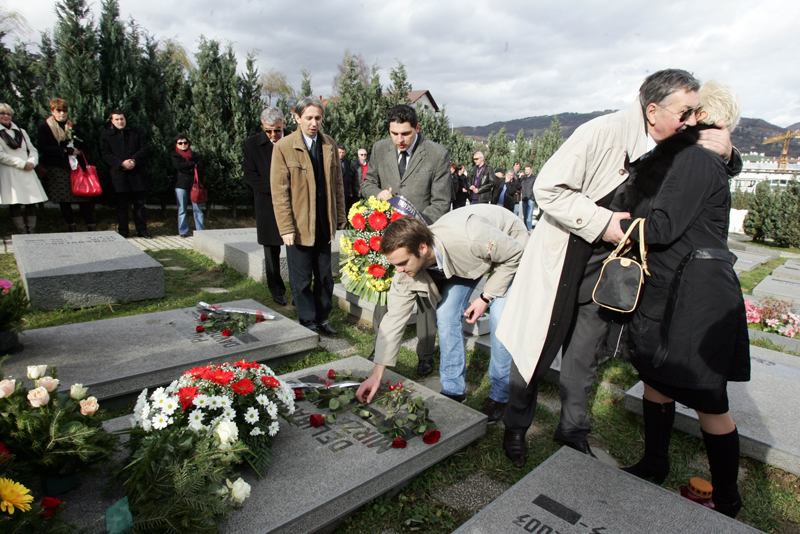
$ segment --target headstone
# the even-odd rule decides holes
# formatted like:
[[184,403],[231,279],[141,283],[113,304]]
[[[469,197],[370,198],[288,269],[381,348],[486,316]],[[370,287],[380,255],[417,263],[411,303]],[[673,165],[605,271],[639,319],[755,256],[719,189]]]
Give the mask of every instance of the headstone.
[[200,313],[195,307],[25,331],[20,338],[26,349],[6,362],[2,368],[8,378],[25,377],[27,365],[54,365],[58,368],[61,390],[68,391],[71,384],[80,383],[90,388],[90,394],[102,400],[123,396],[145,388],[168,383],[182,370],[201,365],[246,359],[266,363],[273,366],[304,355],[318,346],[318,335],[253,300],[242,300],[221,304],[231,307],[262,310],[275,316],[274,320],[250,325],[246,333],[226,338],[219,333],[197,333]]
[[763,297],[773,298],[795,304],[800,304],[800,280],[796,280],[776,277],[768,274],[753,290],[753,295]]
[[17,266],[29,297],[35,307],[47,309],[88,307],[124,301],[136,301],[162,298],[164,294],[164,268],[160,263],[130,243],[115,231],[48,234],[18,235],[13,236]]
[[517,534],[526,532],[536,534],[579,534],[602,533],[625,534],[660,533],[705,534],[714,532],[729,534],[756,533],[760,531],[648,482],[564,446],[483,510],[456,530],[453,534]]
[[734,253],[737,258],[734,268],[735,270],[746,271],[751,271],[763,264],[771,260],[772,256],[768,255],[736,250]]
[[[231,268],[261,283],[265,282],[265,263],[263,246],[258,244],[256,227],[236,229],[213,230],[195,231],[194,236],[194,249],[219,263],[225,262]],[[339,231],[336,237],[332,242],[331,268],[334,275],[339,273]],[[288,281],[288,269],[286,257],[286,246],[281,248],[280,256],[281,274],[285,281]]]
[[[751,380],[747,382],[729,382],[727,387],[731,415],[739,431],[741,453],[789,472],[800,475],[800,441],[796,422],[800,419],[800,357],[765,349],[751,345]],[[701,438],[697,416],[694,410],[678,405],[676,411],[675,428]],[[627,410],[638,414],[642,413],[641,400],[643,392],[643,385],[640,381],[626,393],[622,406]]]
[[791,279],[800,280],[800,262],[793,260],[789,260],[783,265],[779,266],[775,269],[773,271],[772,275],[776,277],[783,278],[787,278]]
[[[319,413],[309,401],[297,402],[294,426],[281,421],[281,430],[274,440],[272,464],[262,479],[258,479],[252,470],[243,468],[243,477],[251,486],[251,496],[245,500],[242,509],[234,512],[226,522],[219,526],[223,534],[309,533],[317,532],[334,523],[371,500],[409,481],[422,472],[483,436],[486,431],[486,416],[461,404],[455,402],[388,370],[384,378],[393,382],[400,381],[417,396],[424,398],[441,434],[440,442],[429,445],[424,443],[421,436],[408,436],[406,449],[396,449],[368,422],[349,412],[339,416],[336,423],[313,428],[309,422],[310,414]],[[366,378],[374,366],[362,357],[355,356],[281,376],[280,379],[301,379],[315,382],[331,369],[341,371],[348,369]],[[83,498],[79,489],[62,497],[69,505],[64,520],[78,521],[80,527],[95,520],[82,510],[93,511],[99,508],[95,502]],[[374,402],[370,408],[381,414],[383,409]],[[115,501],[106,498],[108,507]]]

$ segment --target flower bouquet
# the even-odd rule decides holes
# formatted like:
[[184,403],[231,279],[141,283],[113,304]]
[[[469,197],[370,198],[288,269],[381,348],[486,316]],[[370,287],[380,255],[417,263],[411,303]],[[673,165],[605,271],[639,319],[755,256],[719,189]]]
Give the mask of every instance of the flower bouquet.
[[[28,378],[34,381],[34,389],[27,390],[21,381],[0,379],[0,432],[8,449],[15,454],[22,468],[45,477],[68,477],[109,458],[116,448],[117,437],[102,430],[102,419],[98,413],[98,402],[94,397],[84,398],[88,389],[79,384],[72,385],[69,393],[57,393],[59,382],[55,367],[51,368],[51,376],[46,376],[47,366],[28,366]],[[2,360],[0,360],[0,378],[2,378]]]
[[788,304],[782,301],[770,299],[762,302],[760,306],[745,300],[747,323],[757,325],[762,331],[781,335],[786,337],[795,338],[800,336],[800,315],[792,312]]
[[348,216],[349,225],[340,238],[340,245],[342,256],[340,264],[344,284],[347,290],[372,303],[386,305],[391,281],[395,271],[394,267],[379,250],[383,231],[389,223],[403,216],[392,208],[389,202],[377,200],[374,196],[366,200],[360,200],[351,207]]
[[134,530],[171,532],[165,524],[180,525],[179,532],[193,532],[215,528],[215,520],[223,516],[249,496],[250,486],[240,478],[233,483],[234,467],[246,461],[262,477],[271,460],[272,439],[280,430],[280,419],[294,412],[294,391],[277,378],[268,366],[242,360],[233,364],[211,365],[190,370],[167,387],[141,393],[134,409],[130,446],[133,460],[123,471],[127,474],[126,491],[134,518]]

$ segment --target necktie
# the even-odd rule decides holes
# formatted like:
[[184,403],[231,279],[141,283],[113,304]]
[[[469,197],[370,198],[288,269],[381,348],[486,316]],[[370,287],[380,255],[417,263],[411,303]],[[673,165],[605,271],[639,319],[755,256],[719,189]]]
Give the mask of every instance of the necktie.
[[399,172],[401,177],[403,177],[406,169],[408,157],[408,155],[407,151],[403,151],[400,153]]
[[316,141],[317,140],[313,139],[309,151],[311,157],[313,162],[316,162],[317,158]]

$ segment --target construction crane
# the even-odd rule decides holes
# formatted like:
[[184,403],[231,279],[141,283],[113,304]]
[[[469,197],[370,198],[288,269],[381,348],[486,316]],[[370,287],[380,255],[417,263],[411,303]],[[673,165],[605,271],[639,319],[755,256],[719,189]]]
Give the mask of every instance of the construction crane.
[[800,130],[787,130],[785,134],[780,135],[768,138],[763,141],[762,144],[767,144],[784,141],[784,144],[782,152],[780,156],[777,169],[780,170],[786,170],[788,162],[788,153],[789,143],[792,138],[800,137]]

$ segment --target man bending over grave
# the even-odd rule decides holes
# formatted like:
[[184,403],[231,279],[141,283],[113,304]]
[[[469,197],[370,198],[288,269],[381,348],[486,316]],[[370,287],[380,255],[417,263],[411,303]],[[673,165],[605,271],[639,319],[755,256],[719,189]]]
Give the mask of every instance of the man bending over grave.
[[[435,307],[441,354],[440,371],[442,394],[462,403],[466,398],[466,359],[462,321],[465,317],[472,324],[492,306],[490,317],[492,343],[489,376],[491,383],[490,393],[481,411],[489,417],[489,422],[495,422],[502,417],[508,398],[508,381],[511,359],[510,354],[494,336],[494,330],[500,319],[508,290],[511,285],[528,239],[528,232],[522,221],[510,211],[498,206],[474,205],[447,213],[431,226],[411,217],[404,217],[393,222],[386,229],[381,242],[381,250],[397,270],[389,290],[388,311],[381,323],[375,345],[375,367],[370,377],[360,386],[356,395],[361,402],[370,402],[379,388],[386,366],[395,366],[404,330],[414,305]],[[482,277],[490,274],[479,297],[470,302],[470,297]]]

